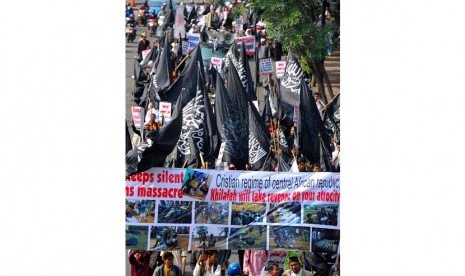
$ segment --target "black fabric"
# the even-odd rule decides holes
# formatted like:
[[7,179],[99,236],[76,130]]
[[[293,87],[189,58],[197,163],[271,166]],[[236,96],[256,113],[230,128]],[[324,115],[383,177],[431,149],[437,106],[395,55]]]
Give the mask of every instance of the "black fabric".
[[182,112],[181,103],[182,97],[180,97],[177,102],[173,112],[173,119],[169,122],[159,130],[150,132],[146,135],[147,139],[151,139],[153,143],[150,147],[146,148],[142,153],[141,159],[137,166],[137,172],[142,172],[149,169],[153,167],[162,167],[164,164],[166,158],[172,151],[176,145],[180,135],[182,126]]
[[165,91],[159,94],[161,101],[165,101],[175,103],[181,93],[183,94],[182,101],[183,108],[188,102],[194,98],[196,94],[197,82],[197,78],[191,76],[197,76],[198,73],[202,74],[202,78],[205,79],[203,68],[204,68],[200,47],[201,46],[197,46],[190,54],[190,58],[187,64],[181,73],[176,81]]
[[280,83],[280,91],[281,95],[280,96],[282,101],[294,106],[299,106],[299,98],[300,84],[302,80],[303,71],[298,61],[296,60],[291,51],[289,51],[289,55],[287,59],[285,71],[282,79]]
[[327,106],[325,110],[324,117],[324,123],[325,127],[328,131],[328,133],[332,135],[336,135],[337,139],[337,141],[340,141],[340,100],[339,93]]
[[248,107],[249,127],[249,161],[250,169],[255,171],[264,169],[264,166],[270,154],[270,135],[254,104],[250,101],[248,101],[249,105]]
[[300,100],[299,117],[297,123],[297,151],[309,160],[312,164],[316,163],[320,164],[320,141],[317,133],[323,128],[323,124],[321,118],[311,91],[310,89],[301,77],[300,82]]
[[234,107],[228,95],[221,76],[217,72],[216,81],[216,87],[215,91],[216,95],[215,100],[215,111],[217,128],[221,138],[221,141],[226,143],[223,158],[224,161],[234,164],[237,169],[243,169],[248,161],[248,142],[247,135],[244,136],[248,130],[245,124],[241,123],[238,111]]

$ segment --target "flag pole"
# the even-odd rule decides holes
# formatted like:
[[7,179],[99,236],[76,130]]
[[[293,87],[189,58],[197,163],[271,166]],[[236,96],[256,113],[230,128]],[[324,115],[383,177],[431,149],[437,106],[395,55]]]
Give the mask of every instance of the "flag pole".
[[201,153],[200,152],[200,157],[202,165],[202,167],[206,168],[205,167],[205,163],[203,158],[203,154]]
[[332,98],[330,102],[323,107],[322,110],[323,111],[335,100],[333,99],[337,99],[336,98],[340,93],[340,91],[337,95]]

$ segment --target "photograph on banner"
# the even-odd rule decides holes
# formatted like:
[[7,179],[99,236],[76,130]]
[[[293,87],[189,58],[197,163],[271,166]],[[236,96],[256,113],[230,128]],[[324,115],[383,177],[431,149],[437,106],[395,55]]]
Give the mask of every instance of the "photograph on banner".
[[338,247],[340,239],[340,230],[333,229],[317,228],[313,227],[312,230],[312,252],[334,254],[338,253]]
[[219,224],[228,225],[229,213],[229,202],[202,202],[196,201],[194,206],[195,216],[195,224]]
[[160,251],[163,250],[176,250],[187,249],[189,245],[189,234],[190,226],[151,226],[150,237],[150,250]]
[[214,249],[219,250],[226,249],[227,244],[227,240],[229,228],[228,227],[212,226],[194,226],[192,233],[192,237],[191,250]]
[[334,226],[338,226],[338,214],[339,204],[335,204],[329,203],[331,204],[316,202],[311,204],[306,204],[303,206],[304,212],[303,210],[304,223],[309,224],[329,225]]
[[155,200],[136,200],[126,199],[126,223],[154,223],[155,215]]
[[203,201],[208,193],[209,187],[208,179],[208,175],[204,172],[191,169],[187,169],[185,174],[183,183],[182,187],[183,195],[184,196],[192,198]]
[[148,241],[149,233],[149,226],[143,226],[127,225],[126,228],[126,249],[134,249],[147,250]]
[[310,250],[310,227],[292,226],[269,226],[269,250],[277,250],[279,249],[284,250]]
[[234,202],[232,204],[232,208],[231,225],[247,225],[253,223],[264,223],[264,221],[266,210],[266,203],[250,203]]
[[249,226],[236,228],[231,227],[229,236],[228,241],[228,249],[232,250],[255,249],[266,249],[267,235],[267,225],[247,225]]
[[171,223],[190,224],[192,221],[192,210],[193,202],[187,201],[160,200],[158,205],[157,220],[158,223]]
[[301,223],[301,204],[298,202],[285,202],[277,204],[270,204],[269,210],[267,214],[267,223]]

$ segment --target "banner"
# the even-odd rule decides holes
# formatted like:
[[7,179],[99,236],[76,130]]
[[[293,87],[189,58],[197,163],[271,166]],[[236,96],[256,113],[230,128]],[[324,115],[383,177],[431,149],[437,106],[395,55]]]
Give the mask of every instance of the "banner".
[[188,45],[188,51],[191,50],[192,50],[199,44],[200,38],[200,34],[198,33],[187,33]]
[[145,49],[147,50],[144,50],[141,52],[142,56],[143,61],[149,53],[150,53],[151,49]]
[[141,119],[142,121],[141,114],[141,107],[137,107],[133,106],[134,107],[131,107],[132,112],[132,116],[134,124],[134,125],[136,128],[137,129],[141,129]]
[[233,249],[300,250],[333,254],[338,253],[340,225],[339,220],[340,185],[339,173],[284,173],[253,171],[236,171],[152,168],[146,171],[130,176],[126,180],[126,239],[131,241],[131,247],[146,250],[166,250]]
[[219,57],[211,57],[211,64],[219,71],[221,71],[222,63],[223,59]]
[[159,102],[159,115],[160,117],[164,116],[166,118],[171,118],[171,103],[169,102]]
[[286,63],[285,61],[276,61],[275,65],[276,67],[276,77],[278,78],[282,78],[284,75]]
[[255,53],[255,37],[253,36],[248,36],[244,37],[237,37],[235,41],[236,41],[239,46],[242,42],[244,42],[246,50],[247,55],[254,55]]
[[273,69],[272,62],[271,58],[263,58],[265,59],[260,59],[260,74],[271,74],[273,73]]

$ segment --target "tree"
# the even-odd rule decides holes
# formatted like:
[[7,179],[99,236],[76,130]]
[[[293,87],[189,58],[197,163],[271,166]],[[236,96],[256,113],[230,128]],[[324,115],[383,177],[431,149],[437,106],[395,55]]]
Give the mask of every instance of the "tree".
[[252,8],[266,24],[266,35],[272,39],[279,39],[287,49],[291,49],[300,60],[303,70],[308,73],[312,73],[315,79],[319,89],[320,94],[327,102],[324,83],[326,83],[326,87],[331,98],[335,97],[334,96],[329,78],[324,67],[324,62],[326,55],[327,36],[329,32],[336,32],[337,26],[331,21],[323,21],[326,8],[329,6],[327,1],[313,0],[250,0],[249,2]]

